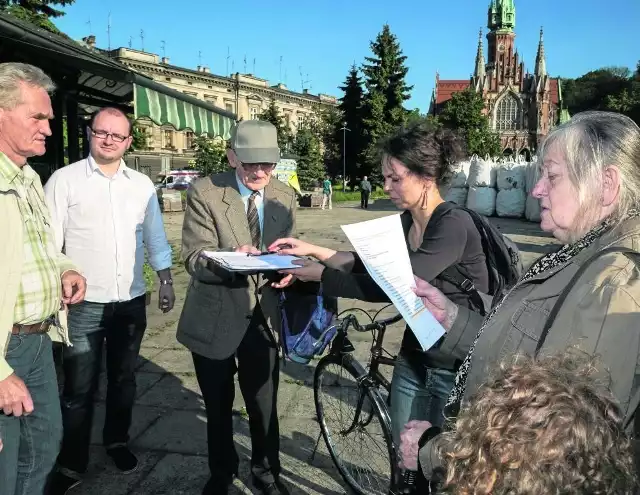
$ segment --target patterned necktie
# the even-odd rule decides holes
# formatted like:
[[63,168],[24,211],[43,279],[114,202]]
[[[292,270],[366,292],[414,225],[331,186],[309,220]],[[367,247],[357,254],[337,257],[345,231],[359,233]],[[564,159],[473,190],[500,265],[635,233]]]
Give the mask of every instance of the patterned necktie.
[[260,192],[254,191],[249,198],[248,202],[247,215],[249,230],[251,235],[252,241],[253,246],[260,250],[261,242],[261,234],[259,222],[259,217],[257,208],[255,204],[256,197],[260,194],[258,193]]

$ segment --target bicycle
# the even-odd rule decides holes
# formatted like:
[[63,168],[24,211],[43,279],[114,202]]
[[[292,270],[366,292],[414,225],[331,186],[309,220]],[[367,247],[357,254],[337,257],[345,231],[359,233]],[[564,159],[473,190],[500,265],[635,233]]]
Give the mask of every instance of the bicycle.
[[[352,312],[340,320],[329,353],[318,362],[314,377],[314,396],[317,415],[323,437],[332,459],[346,483],[359,495],[384,495],[400,493],[402,473],[398,465],[399,457],[393,441],[388,403],[390,383],[380,372],[380,365],[394,366],[396,357],[388,353],[382,346],[385,333],[388,326],[403,319],[401,315],[376,321],[377,316],[385,307],[372,318],[365,312],[372,322],[362,326]],[[370,352],[370,362],[368,371],[353,355],[355,348],[348,338],[348,331],[351,326],[358,332],[371,332],[373,336]],[[352,413],[339,412],[338,417],[345,422],[341,427],[333,427],[334,416],[330,414],[331,399],[338,394],[338,406],[355,404]],[[373,439],[373,435],[380,437],[381,442],[373,442],[375,446],[348,459],[345,448],[339,449],[341,443],[345,443],[347,449],[357,448],[358,440]],[[379,454],[381,462],[372,468],[365,464]],[[355,394],[351,402],[342,395],[344,390],[354,390]],[[338,384],[339,379],[346,379],[343,385]],[[383,392],[387,393],[387,398],[383,398]],[[329,389],[326,395],[325,388]]]

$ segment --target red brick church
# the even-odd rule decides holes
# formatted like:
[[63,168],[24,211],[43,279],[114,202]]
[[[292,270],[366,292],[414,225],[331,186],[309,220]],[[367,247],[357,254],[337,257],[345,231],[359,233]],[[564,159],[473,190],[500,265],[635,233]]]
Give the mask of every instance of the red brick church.
[[485,114],[489,117],[491,126],[500,136],[504,154],[523,154],[528,156],[535,151],[541,138],[545,136],[553,126],[569,118],[567,110],[563,107],[560,83],[559,79],[550,77],[546,67],[542,30],[541,29],[534,73],[527,72],[515,46],[515,23],[516,13],[514,0],[491,0],[488,12],[488,25],[489,31],[487,35],[488,49],[486,63],[482,39],[482,30],[479,38],[474,72],[469,80],[443,80],[437,75],[430,108],[430,114],[437,115],[454,93],[461,91],[469,87],[482,94],[485,104]]

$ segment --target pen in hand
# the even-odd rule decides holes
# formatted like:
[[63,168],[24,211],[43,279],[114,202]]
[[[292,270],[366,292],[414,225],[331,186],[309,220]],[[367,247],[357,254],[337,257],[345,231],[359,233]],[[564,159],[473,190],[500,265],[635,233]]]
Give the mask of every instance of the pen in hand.
[[280,246],[279,245],[277,250],[273,251],[263,251],[259,253],[247,253],[247,256],[251,257],[258,256],[268,255],[273,254],[277,254],[279,250],[284,249],[291,249],[292,247],[293,246],[286,244],[284,244]]

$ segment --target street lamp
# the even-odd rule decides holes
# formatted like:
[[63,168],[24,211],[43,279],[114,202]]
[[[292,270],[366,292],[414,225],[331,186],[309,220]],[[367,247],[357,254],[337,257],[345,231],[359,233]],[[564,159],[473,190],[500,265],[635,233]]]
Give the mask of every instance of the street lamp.
[[340,130],[344,131],[343,132],[343,192],[346,192],[346,132],[351,130],[346,127],[347,123],[345,122],[344,121],[343,126]]

